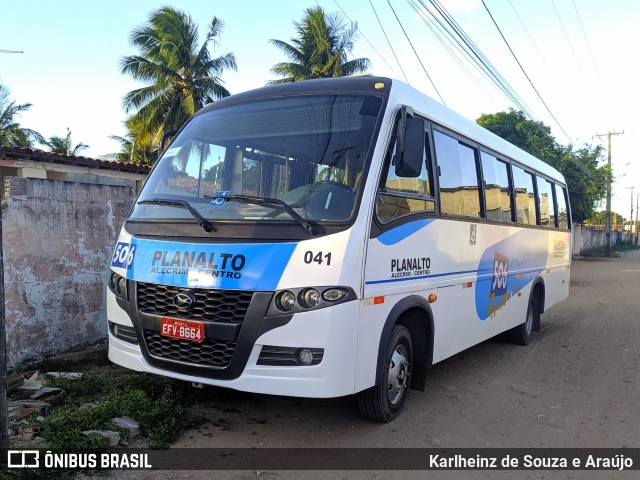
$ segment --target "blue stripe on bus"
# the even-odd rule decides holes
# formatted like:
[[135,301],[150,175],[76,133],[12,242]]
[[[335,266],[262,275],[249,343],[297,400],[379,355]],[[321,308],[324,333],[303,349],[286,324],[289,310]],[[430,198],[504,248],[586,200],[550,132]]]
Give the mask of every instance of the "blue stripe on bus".
[[392,229],[380,235],[377,239],[382,244],[389,246],[398,243],[433,222],[436,218],[430,218],[407,223]]
[[455,275],[460,274],[472,273],[477,274],[479,270],[468,270],[466,271],[452,272],[437,274],[423,276],[413,277],[406,277],[394,279],[390,279],[370,281],[365,282],[365,284],[377,284],[395,282],[414,280],[447,276]]
[[124,247],[114,253],[113,266],[127,268],[125,278],[141,282],[188,288],[215,288],[235,290],[270,291],[275,290],[296,246],[296,243],[250,244],[207,244],[152,240],[133,238],[124,253],[117,255]]
[[[476,282],[487,279],[493,278],[493,273],[491,269],[484,268],[477,270],[469,270],[465,271],[451,272],[415,277],[407,277],[395,279],[390,279],[369,281],[365,282],[366,285],[406,281],[448,276],[471,273],[478,274],[475,280]],[[520,275],[524,275],[532,273],[538,273],[543,270],[537,268],[531,268],[513,272],[509,272],[507,277],[514,277]],[[481,272],[487,272],[480,275]]]

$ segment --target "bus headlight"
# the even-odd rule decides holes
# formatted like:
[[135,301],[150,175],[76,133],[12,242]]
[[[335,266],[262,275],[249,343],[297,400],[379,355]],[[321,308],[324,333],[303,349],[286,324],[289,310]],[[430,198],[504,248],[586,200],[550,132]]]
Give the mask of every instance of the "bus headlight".
[[108,284],[109,289],[118,297],[125,300],[128,300],[127,287],[127,279],[118,274],[112,271],[109,279]]
[[316,308],[320,302],[320,295],[318,291],[312,288],[302,291],[302,301],[304,305],[309,308]]
[[289,291],[285,291],[280,294],[277,298],[276,306],[281,310],[285,312],[288,312],[294,309],[296,305],[296,295]]

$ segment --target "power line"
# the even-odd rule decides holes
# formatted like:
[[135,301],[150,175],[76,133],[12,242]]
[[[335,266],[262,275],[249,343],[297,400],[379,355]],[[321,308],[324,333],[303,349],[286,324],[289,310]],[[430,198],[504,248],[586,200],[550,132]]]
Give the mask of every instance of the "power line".
[[551,70],[551,69],[546,61],[545,57],[543,56],[536,43],[532,37],[515,8],[511,1],[512,0],[508,0],[509,3],[520,23],[523,29],[526,33],[537,52],[542,60],[549,70]]
[[[480,89],[489,97],[490,93],[486,87],[482,84],[471,69],[461,60],[460,56],[464,56],[465,54],[457,43],[452,41],[445,33],[440,31],[442,28],[433,18],[425,14],[423,10],[416,4],[416,0],[408,0],[411,6],[419,17],[458,65],[476,85]],[[452,50],[454,49],[458,50],[459,55],[458,55]]]
[[[397,73],[393,67],[387,62],[385,58],[375,47],[367,38],[358,26],[358,30],[364,39],[385,64],[393,73],[397,77]],[[337,0],[333,1],[346,17],[349,21],[353,23],[353,21],[345,11],[338,3]]]
[[[448,37],[458,44],[463,52],[476,68],[485,75],[502,91],[505,96],[511,100],[526,117],[533,121],[536,126],[545,134],[549,134],[540,122],[536,121],[522,99],[513,88],[499,72],[482,52],[441,4],[438,0],[428,0],[430,4],[434,7],[439,16],[438,16],[427,7],[422,0],[415,0],[431,15]],[[571,161],[587,176],[592,179],[596,178],[582,162],[578,159],[570,156]],[[563,131],[569,139],[570,144],[573,145],[570,138],[564,130]],[[553,118],[561,129],[563,127]],[[438,17],[442,17],[443,21]]]
[[584,71],[574,49],[561,18],[561,17],[558,11],[554,0],[550,0],[556,13],[558,19],[565,35],[565,37],[570,47],[574,57],[581,71],[585,72]]
[[597,73],[598,70],[597,65],[594,57],[588,40],[581,19],[580,15],[579,15],[577,7],[575,3],[575,0],[572,0],[573,2],[574,9],[580,25],[583,35],[593,63]]
[[407,33],[402,24],[389,0],[387,0],[388,4],[392,11],[405,36],[411,47],[423,70],[440,99],[442,103],[446,106],[446,104],[444,100],[427,71],[425,67],[413,45]]
[[562,132],[566,135],[571,143],[571,138],[564,129],[550,109],[531,80],[529,76],[526,72],[504,35],[490,11],[484,0],[482,0],[482,3],[503,40],[508,48],[513,57],[529,83],[544,106],[558,126]]
[[385,37],[394,57],[400,69],[407,84],[410,84],[400,62],[399,61],[396,54],[383,26],[373,5],[371,0],[369,0],[370,5],[382,30]]
[[533,118],[524,102],[477,46],[457,23],[454,19],[441,4],[438,0],[428,0],[436,11],[435,13],[426,6],[423,0],[416,0],[439,24],[448,37],[458,44],[472,64],[501,90],[505,96],[509,99],[522,111],[530,118]]

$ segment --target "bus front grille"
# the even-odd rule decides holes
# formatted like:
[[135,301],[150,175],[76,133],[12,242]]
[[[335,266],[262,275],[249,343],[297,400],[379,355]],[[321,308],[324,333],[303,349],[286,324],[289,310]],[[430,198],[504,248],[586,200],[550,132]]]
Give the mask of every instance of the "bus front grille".
[[[236,323],[242,323],[254,292],[248,291],[205,289],[192,289],[138,282],[137,287],[137,300],[139,312],[148,314],[177,317],[182,319],[209,320]],[[174,303],[174,297],[180,292],[187,292],[192,294],[196,300],[195,305],[189,310],[179,309]]]
[[149,330],[145,330],[145,337],[148,350],[151,355],[163,359],[183,362],[207,367],[224,368],[229,364],[236,346],[235,342],[223,342],[210,339],[206,339],[201,343],[164,337],[157,332]]

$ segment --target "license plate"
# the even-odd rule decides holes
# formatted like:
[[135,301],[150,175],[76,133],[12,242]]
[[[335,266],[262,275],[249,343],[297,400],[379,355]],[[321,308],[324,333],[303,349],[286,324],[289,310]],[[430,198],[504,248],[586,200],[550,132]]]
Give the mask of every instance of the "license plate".
[[160,332],[162,336],[201,343],[204,339],[204,324],[185,320],[175,319],[167,317],[161,317],[161,328]]

